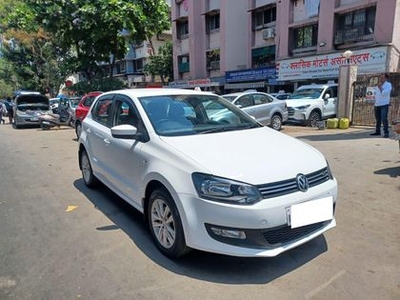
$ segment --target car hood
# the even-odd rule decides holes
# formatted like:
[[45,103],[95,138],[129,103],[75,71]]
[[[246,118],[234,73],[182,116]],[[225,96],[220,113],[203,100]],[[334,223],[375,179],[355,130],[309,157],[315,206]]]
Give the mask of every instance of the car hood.
[[285,100],[288,107],[297,107],[307,105],[314,103],[318,103],[319,99],[287,99]]
[[192,165],[197,165],[200,169],[195,171],[207,173],[254,184],[259,184],[283,180],[294,177],[300,173],[309,173],[326,167],[326,161],[322,154],[307,144],[295,138],[266,127],[256,129],[178,137],[160,137],[173,149],[180,152],[182,159],[192,160]]

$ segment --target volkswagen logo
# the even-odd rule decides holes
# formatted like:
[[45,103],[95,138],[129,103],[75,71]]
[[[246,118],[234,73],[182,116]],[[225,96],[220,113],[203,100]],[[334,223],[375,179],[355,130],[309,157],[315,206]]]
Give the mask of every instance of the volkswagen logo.
[[306,192],[308,190],[309,186],[308,180],[306,176],[303,174],[298,174],[296,177],[296,182],[299,190],[303,192]]

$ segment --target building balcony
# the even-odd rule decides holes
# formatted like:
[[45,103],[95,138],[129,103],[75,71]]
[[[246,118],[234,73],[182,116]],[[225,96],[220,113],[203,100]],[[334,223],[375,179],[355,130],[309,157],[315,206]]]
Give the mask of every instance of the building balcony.
[[219,70],[220,68],[220,61],[213,61],[209,62],[209,64],[207,64],[207,70]]
[[361,28],[355,28],[347,30],[337,30],[336,35],[335,33],[334,45],[339,45],[347,43],[352,43],[369,41],[373,41],[374,39],[374,34],[366,34],[364,33],[364,29],[363,27]]

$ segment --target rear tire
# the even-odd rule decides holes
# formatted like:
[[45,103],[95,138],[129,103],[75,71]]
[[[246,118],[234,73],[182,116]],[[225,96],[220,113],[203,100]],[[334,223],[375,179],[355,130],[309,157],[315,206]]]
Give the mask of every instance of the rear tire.
[[81,154],[80,158],[80,162],[82,173],[82,177],[85,184],[87,186],[90,188],[93,188],[97,186],[98,182],[98,180],[93,173],[93,172],[89,158],[89,157],[86,151],[84,150]]
[[78,139],[79,139],[82,129],[82,126],[80,122],[78,120],[75,124],[75,132]]
[[275,130],[280,131],[282,126],[282,117],[281,119],[280,115],[276,114],[272,116],[270,124],[270,127],[274,129]]
[[191,250],[186,245],[186,244],[182,225],[178,210],[171,196],[164,188],[160,188],[153,191],[150,196],[147,208],[147,218],[150,231],[158,249],[165,255],[171,258],[179,258]]

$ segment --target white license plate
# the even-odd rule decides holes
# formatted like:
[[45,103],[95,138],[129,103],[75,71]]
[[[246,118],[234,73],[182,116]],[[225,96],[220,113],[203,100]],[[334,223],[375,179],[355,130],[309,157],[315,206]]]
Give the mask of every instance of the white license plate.
[[291,228],[295,228],[324,221],[333,219],[333,197],[331,196],[329,197],[323,198],[309,201],[294,205],[290,206],[290,222]]

